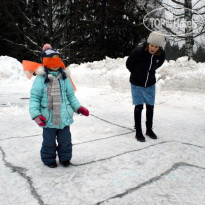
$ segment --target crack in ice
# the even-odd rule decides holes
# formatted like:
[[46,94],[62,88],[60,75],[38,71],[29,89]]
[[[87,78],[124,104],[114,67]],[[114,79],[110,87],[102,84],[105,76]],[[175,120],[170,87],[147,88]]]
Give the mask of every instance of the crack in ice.
[[179,168],[180,167],[192,167],[200,169],[205,170],[205,167],[202,167],[187,163],[183,162],[179,162],[177,163],[176,163],[169,169],[159,175],[148,180],[144,182],[139,184],[135,187],[128,189],[124,192],[120,194],[118,194],[103,201],[97,203],[94,205],[99,205],[103,203],[108,202],[110,200],[117,198],[121,198],[128,194],[129,194],[141,188],[151,184],[155,182],[160,180],[163,177],[169,174],[173,171]]
[[36,135],[32,135],[20,137],[10,137],[2,139],[0,139],[0,141],[12,139],[21,139],[22,137],[22,139],[35,137],[40,135],[42,134],[34,134]]
[[119,127],[133,131],[135,130],[121,125],[119,125],[114,123],[103,119],[95,115],[91,114],[90,115],[90,116],[94,116],[93,117],[105,122]]
[[17,173],[27,181],[30,187],[30,190],[33,197],[38,201],[40,205],[44,205],[44,203],[40,196],[37,192],[33,185],[33,183],[31,177],[27,176],[26,173],[27,169],[20,167],[15,166],[5,160],[6,155],[3,149],[2,148],[1,146],[0,149],[2,153],[2,159],[6,167],[7,167],[12,170],[12,171]]
[[79,144],[84,144],[97,141],[101,141],[102,140],[111,138],[125,135],[133,133],[134,132],[126,132],[128,133],[124,133],[111,136],[97,139],[92,140],[79,143],[72,144],[74,145],[72,146],[81,145]]
[[82,166],[95,163],[98,162],[107,160],[111,159],[127,154],[134,152],[136,152],[147,149],[151,147],[152,147],[163,144],[168,143],[174,142],[184,144],[189,146],[193,146],[199,148],[205,149],[205,147],[204,147],[197,145],[193,145],[195,144],[181,142],[179,141],[172,140],[170,141],[164,141],[154,144],[138,149],[134,150],[132,150],[121,153],[117,155],[112,156],[107,158],[103,158],[98,160],[88,162],[80,164],[70,164],[73,166]]

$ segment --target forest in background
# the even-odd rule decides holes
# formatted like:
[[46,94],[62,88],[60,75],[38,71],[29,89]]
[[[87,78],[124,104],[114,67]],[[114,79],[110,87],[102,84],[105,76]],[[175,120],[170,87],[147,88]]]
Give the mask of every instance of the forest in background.
[[[79,63],[104,59],[106,56],[113,58],[128,56],[132,50],[146,40],[150,32],[143,26],[143,19],[147,11],[157,7],[155,0],[142,1],[136,0],[55,0],[8,0],[6,1],[0,1],[0,55],[5,55],[13,57],[21,61],[24,59],[31,60],[40,61],[40,55],[42,50],[42,46],[46,43],[50,43],[53,47],[58,49],[63,55],[63,60],[66,64]],[[174,44],[167,41],[165,48],[167,55],[167,60],[176,60],[177,58],[185,55],[185,46],[179,47],[178,44]],[[194,55],[194,60],[204,62],[205,47],[199,46]]]

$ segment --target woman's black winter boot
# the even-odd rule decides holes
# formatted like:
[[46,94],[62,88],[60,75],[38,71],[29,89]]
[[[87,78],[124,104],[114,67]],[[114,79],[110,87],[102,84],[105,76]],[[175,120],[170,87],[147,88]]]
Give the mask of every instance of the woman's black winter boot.
[[137,140],[141,142],[145,142],[146,141],[144,135],[142,134],[142,130],[137,130],[136,128],[136,136],[135,136]]
[[157,135],[153,132],[152,128],[153,124],[153,120],[154,106],[152,105],[146,105],[146,129],[147,127],[146,131],[146,135],[150,137],[152,139],[157,139]]
[[152,129],[147,129],[146,131],[146,135],[150,137],[152,139],[157,139],[157,135],[154,133]]
[[146,141],[145,138],[142,133],[141,122],[141,115],[143,107],[143,105],[136,105],[135,107],[134,114],[135,126],[136,132],[136,136],[135,136],[137,140],[141,142],[145,142]]

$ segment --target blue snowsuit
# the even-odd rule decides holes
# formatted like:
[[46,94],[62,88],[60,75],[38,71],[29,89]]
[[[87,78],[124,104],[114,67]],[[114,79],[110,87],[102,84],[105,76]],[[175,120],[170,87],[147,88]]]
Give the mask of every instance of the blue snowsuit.
[[[31,89],[30,94],[30,102],[29,109],[32,120],[33,119],[42,114],[46,119],[46,125],[43,129],[43,141],[41,151],[41,158],[44,164],[48,165],[55,162],[56,156],[56,150],[58,153],[59,161],[62,162],[71,160],[72,154],[72,144],[71,139],[70,126],[73,122],[73,115],[81,106],[77,98],[76,98],[72,84],[68,76],[64,81],[62,77],[59,79],[61,96],[60,103],[60,123],[56,127],[53,123],[53,110],[48,110],[47,106],[48,102],[47,93],[47,83],[45,83],[46,75],[44,71],[41,75],[37,75]],[[57,77],[60,71],[55,72],[51,70],[50,74]],[[56,137],[58,142],[58,147],[56,144]]]

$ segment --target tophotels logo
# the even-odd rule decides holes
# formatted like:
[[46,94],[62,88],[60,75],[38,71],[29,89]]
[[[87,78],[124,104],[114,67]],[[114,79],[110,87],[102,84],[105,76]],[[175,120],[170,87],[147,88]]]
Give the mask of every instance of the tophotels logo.
[[190,9],[182,7],[178,7],[180,8],[160,8],[153,10],[145,15],[143,22],[144,26],[150,31],[158,31],[162,34],[166,36],[177,36],[181,37],[186,35],[195,34],[199,34],[203,29],[204,24],[205,20],[201,14],[200,14],[195,10]]

